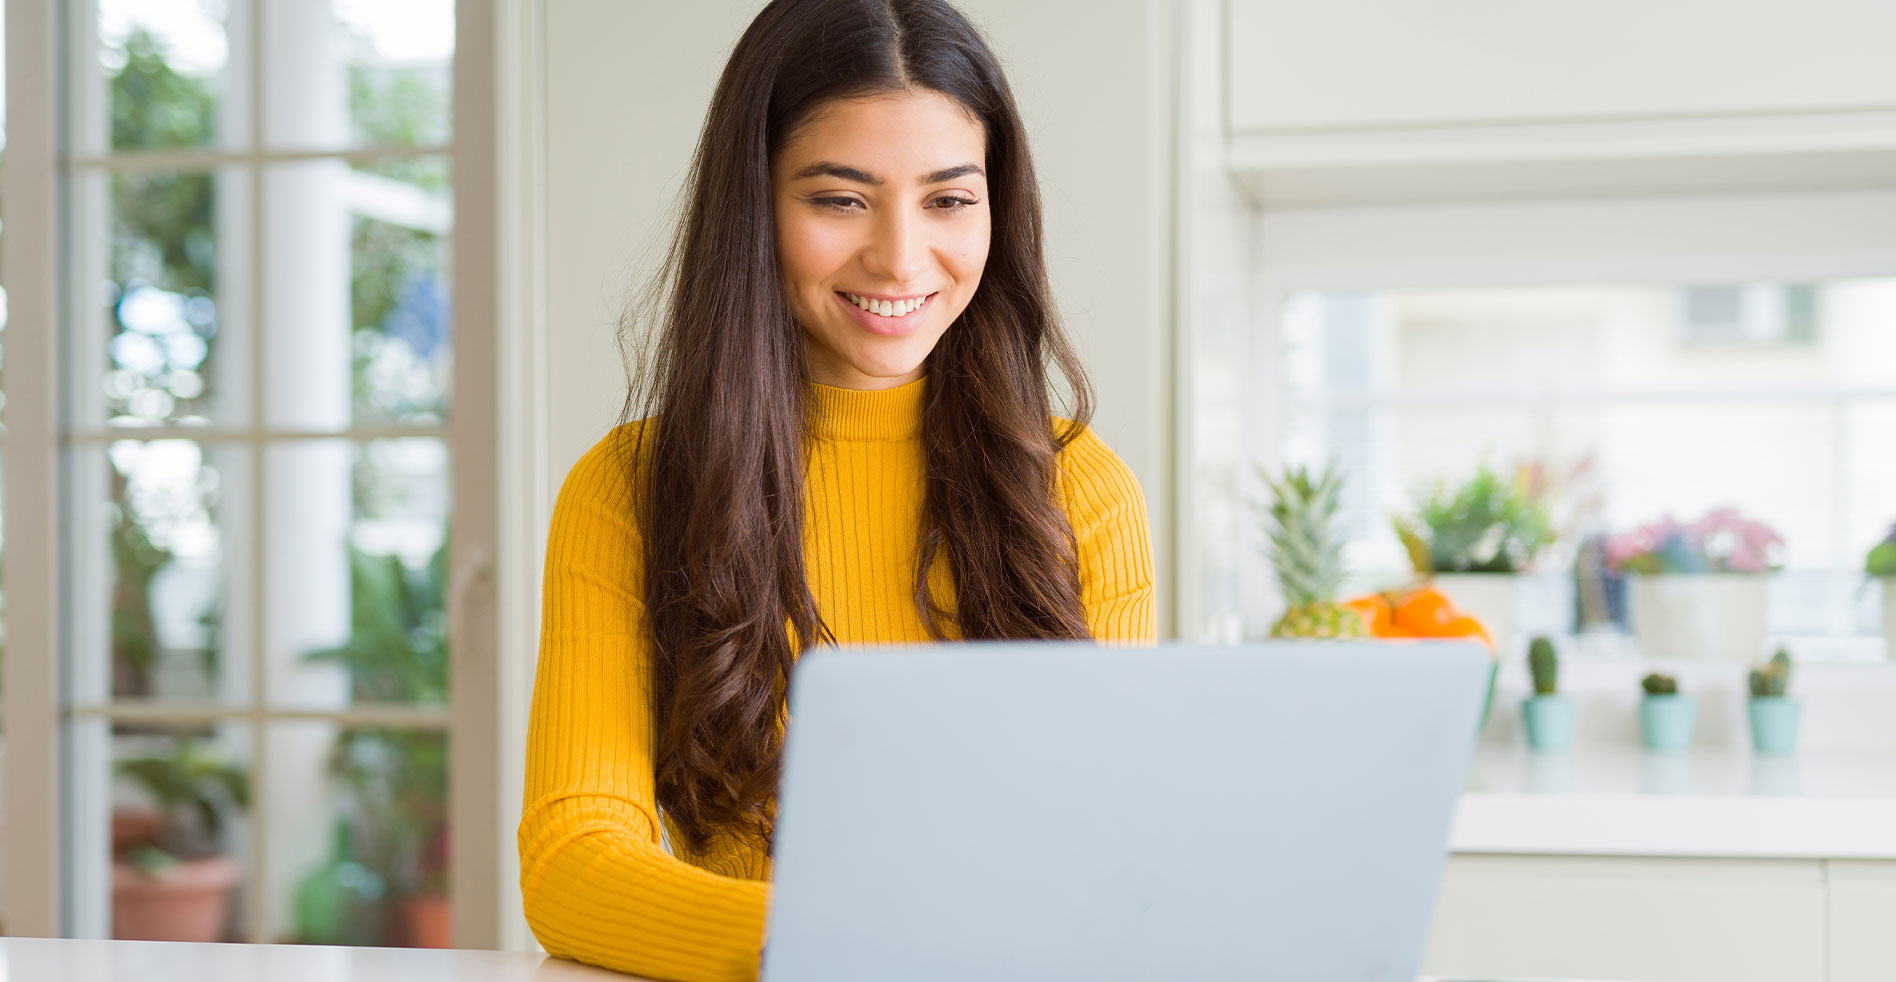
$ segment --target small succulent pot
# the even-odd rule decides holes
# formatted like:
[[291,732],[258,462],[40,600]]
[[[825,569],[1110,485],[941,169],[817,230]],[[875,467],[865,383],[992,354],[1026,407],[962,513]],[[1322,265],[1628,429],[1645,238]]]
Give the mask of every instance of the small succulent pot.
[[1755,751],[1760,754],[1786,755],[1795,753],[1802,706],[1797,700],[1781,697],[1754,697],[1749,700],[1748,711],[1752,741]]
[[1529,746],[1532,751],[1539,753],[1560,753],[1568,751],[1572,747],[1576,712],[1576,702],[1568,695],[1538,695],[1522,701],[1522,707]]
[[1640,713],[1642,740],[1647,750],[1660,753],[1682,753],[1690,749],[1695,721],[1695,704],[1691,696],[1675,694],[1659,695],[1648,694],[1641,700]]

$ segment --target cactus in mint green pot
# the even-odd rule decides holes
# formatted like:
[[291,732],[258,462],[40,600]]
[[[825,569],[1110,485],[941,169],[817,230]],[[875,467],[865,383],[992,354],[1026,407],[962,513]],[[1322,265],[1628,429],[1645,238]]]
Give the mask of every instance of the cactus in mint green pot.
[[1787,696],[1791,672],[1791,661],[1787,650],[1781,647],[1769,662],[1750,671],[1748,713],[1754,750],[1760,754],[1787,755],[1795,752],[1802,705]]
[[1558,753],[1568,751],[1572,746],[1576,709],[1573,699],[1558,692],[1558,655],[1551,640],[1545,637],[1535,637],[1529,646],[1528,661],[1535,694],[1523,701],[1523,712],[1530,750],[1539,753]]
[[1680,753],[1690,749],[1695,719],[1695,705],[1691,696],[1680,693],[1676,678],[1653,672],[1642,679],[1641,686],[1644,693],[1640,708],[1642,741],[1648,751],[1660,753]]

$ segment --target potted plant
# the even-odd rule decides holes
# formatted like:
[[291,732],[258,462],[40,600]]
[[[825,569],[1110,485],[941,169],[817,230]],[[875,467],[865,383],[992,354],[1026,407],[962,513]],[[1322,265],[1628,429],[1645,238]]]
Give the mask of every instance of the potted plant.
[[1536,555],[1555,538],[1549,511],[1531,486],[1529,469],[1522,469],[1510,480],[1483,466],[1458,488],[1439,483],[1425,493],[1413,516],[1397,516],[1393,523],[1418,577],[1430,579],[1462,608],[1483,622],[1503,652],[1510,650],[1518,593],[1516,575],[1528,569]]
[[1768,526],[1729,509],[1716,509],[1692,524],[1681,524],[1668,517],[1613,538],[1608,545],[1606,561],[1610,574],[1629,577],[1630,624],[1642,656],[1653,658],[1720,657],[1750,661],[1758,656],[1766,633],[1767,574],[1776,569],[1783,539]]
[[151,800],[158,820],[153,831],[123,843],[113,870],[112,919],[114,936],[121,939],[214,942],[223,937],[231,892],[241,879],[240,867],[220,850],[225,809],[248,807],[249,779],[245,769],[203,748],[197,739],[181,738],[171,755],[126,759],[117,765],[118,774],[143,790]]
[[[451,929],[447,893],[450,836],[447,811],[447,743],[444,734],[371,727],[345,727],[339,734],[330,756],[329,774],[336,783],[347,831],[339,836],[328,862],[305,876],[310,902],[299,908],[298,939],[314,943],[351,943],[363,916],[389,929],[371,944],[450,947]],[[352,699],[363,702],[440,704],[448,694],[447,634],[443,610],[447,563],[446,534],[426,565],[413,570],[397,556],[366,553],[350,544],[352,632],[343,645],[305,653],[306,660],[340,664],[348,669]],[[357,868],[373,876],[376,890],[336,890],[331,885],[346,873],[357,886],[370,881]]]
[[1892,526],[1888,534],[1869,551],[1865,564],[1866,574],[1882,584],[1882,630],[1888,656],[1896,660],[1896,526]]
[[1558,657],[1552,641],[1546,637],[1535,637],[1529,647],[1528,660],[1535,694],[1524,701],[1522,705],[1530,748],[1535,752],[1556,753],[1569,750],[1572,743],[1576,709],[1572,698],[1558,693]]
[[1749,698],[1748,713],[1754,750],[1758,753],[1782,755],[1794,753],[1802,705],[1787,695],[1791,671],[1789,653],[1781,647],[1769,662],[1751,670],[1748,677]]
[[1695,705],[1691,696],[1679,694],[1677,679],[1653,672],[1644,677],[1641,684],[1644,695],[1641,702],[1640,717],[1643,744],[1650,751],[1668,753],[1684,752],[1690,748],[1695,718]]

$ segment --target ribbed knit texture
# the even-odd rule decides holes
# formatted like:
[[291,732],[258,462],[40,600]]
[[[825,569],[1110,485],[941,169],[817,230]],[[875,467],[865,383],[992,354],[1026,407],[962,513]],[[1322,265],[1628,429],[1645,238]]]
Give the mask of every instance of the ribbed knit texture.
[[[648,977],[686,982],[756,978],[770,894],[768,857],[756,848],[721,840],[706,855],[672,856],[654,795],[654,724],[649,698],[649,646],[643,603],[642,552],[627,458],[641,421],[605,437],[572,468],[557,499],[546,554],[541,645],[529,730],[523,816],[518,832],[525,914],[537,938],[550,953]],[[806,573],[823,619],[841,644],[927,641],[912,589],[925,474],[918,433],[925,380],[877,393],[816,386],[818,419],[807,477]],[[1096,638],[1139,642],[1154,638],[1153,577],[1144,501],[1134,477],[1117,456],[1087,430],[1061,453],[1058,498],[1077,536],[1086,622]],[[952,582],[939,562],[929,576],[936,597],[952,601]]]

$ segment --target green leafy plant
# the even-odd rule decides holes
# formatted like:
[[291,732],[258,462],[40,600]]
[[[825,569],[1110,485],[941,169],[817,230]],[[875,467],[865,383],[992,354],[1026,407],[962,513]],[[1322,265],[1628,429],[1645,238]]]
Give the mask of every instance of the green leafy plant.
[[1641,682],[1642,689],[1648,696],[1657,696],[1676,695],[1679,691],[1678,681],[1674,677],[1658,673],[1651,673],[1644,677]]
[[1535,694],[1541,696],[1555,695],[1558,691],[1558,656],[1552,641],[1546,637],[1542,636],[1533,638],[1529,647],[1528,658]]
[[1871,548],[1865,560],[1865,571],[1871,577],[1896,577],[1896,525],[1893,525],[1888,534]]
[[1781,647],[1766,664],[1752,669],[1748,676],[1748,686],[1753,698],[1782,698],[1787,695],[1792,669],[1790,657],[1787,650]]
[[448,661],[445,607],[446,546],[439,548],[422,570],[412,570],[397,556],[365,553],[351,543],[348,547],[351,590],[351,634],[342,645],[306,653],[307,661],[341,664],[348,669],[352,698],[358,701],[440,704],[447,699]]
[[1414,515],[1394,518],[1394,526],[1418,574],[1449,573],[1512,573],[1527,569],[1537,553],[1555,539],[1549,510],[1533,495],[1523,477],[1505,478],[1483,465],[1468,481],[1453,489],[1441,482],[1425,493]]
[[160,817],[160,828],[153,841],[139,845],[128,854],[126,860],[155,876],[180,861],[219,854],[225,809],[246,809],[251,798],[247,769],[206,748],[201,740],[180,737],[170,755],[132,758],[118,762],[117,773],[142,788],[152,798]]
[[[388,887],[388,900],[445,892],[447,873],[447,740],[441,733],[360,727],[343,728],[331,753],[329,771],[342,793],[351,858],[377,874]],[[447,630],[444,610],[447,563],[445,530],[442,545],[422,568],[412,569],[395,556],[370,554],[350,545],[352,632],[343,645],[306,654],[306,661],[337,663],[348,669],[353,700],[392,703],[442,703],[449,692]]]
[[154,542],[147,528],[139,520],[129,497],[127,477],[115,465],[109,468],[113,499],[111,545],[115,573],[110,615],[113,695],[124,697],[144,697],[152,694],[152,676],[158,653],[158,633],[151,598],[152,582],[174,559],[172,552]]

